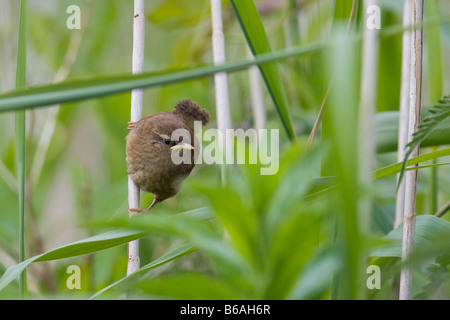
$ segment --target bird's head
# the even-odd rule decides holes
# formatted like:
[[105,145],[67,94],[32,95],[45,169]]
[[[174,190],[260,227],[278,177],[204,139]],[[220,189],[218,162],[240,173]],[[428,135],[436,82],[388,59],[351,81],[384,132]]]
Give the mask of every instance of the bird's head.
[[127,138],[127,154],[132,157],[134,153],[141,159],[145,159],[156,166],[167,168],[181,163],[173,160],[183,158],[183,163],[194,164],[194,160],[195,148],[198,148],[193,130],[193,125],[194,121],[201,121],[203,126],[207,124],[210,117],[208,112],[193,101],[189,99],[183,99],[178,102],[175,107],[173,112],[162,112],[141,119],[136,125]]

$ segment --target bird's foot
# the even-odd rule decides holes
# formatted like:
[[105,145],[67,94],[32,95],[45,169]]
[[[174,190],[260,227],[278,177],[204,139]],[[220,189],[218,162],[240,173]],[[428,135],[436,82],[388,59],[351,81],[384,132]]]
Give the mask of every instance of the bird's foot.
[[129,123],[128,121],[128,125],[127,130],[130,131],[134,129],[135,129],[135,122],[130,121]]
[[149,207],[145,209],[135,208],[129,208],[128,211],[131,212],[136,212],[138,213],[134,215],[138,215],[149,212],[158,202],[159,201],[155,198],[152,203]]

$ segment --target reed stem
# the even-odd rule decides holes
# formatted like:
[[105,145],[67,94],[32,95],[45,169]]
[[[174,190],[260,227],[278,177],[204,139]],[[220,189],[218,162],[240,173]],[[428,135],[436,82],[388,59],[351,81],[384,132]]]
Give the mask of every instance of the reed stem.
[[[144,60],[145,22],[144,5],[144,0],[134,0],[133,41],[133,46],[132,69],[133,74],[138,74],[143,72]],[[140,268],[139,247],[139,240],[135,240],[128,243],[128,255],[127,276]],[[141,119],[142,113],[143,89],[133,89],[131,93],[131,122],[136,122]],[[140,189],[128,176],[128,200],[129,208],[140,208]],[[133,211],[129,211],[129,216],[132,216],[136,213]]]
[[[18,182],[19,208],[19,262],[25,261],[25,177],[25,114],[25,110],[15,111],[15,128]],[[20,4],[18,47],[16,77],[16,89],[24,89],[26,86],[26,8],[26,0],[22,0]],[[26,275],[26,268],[19,276],[19,296],[21,299],[25,298],[27,294]]]
[[[408,133],[408,141],[412,140],[413,133],[417,131],[420,121],[422,78],[422,63],[423,41],[423,33],[422,29],[417,29],[413,31],[411,41],[411,61],[409,114]],[[404,263],[408,261],[414,247],[416,214],[415,210],[416,202],[417,170],[406,171],[405,178],[405,203],[403,225],[402,260]],[[401,270],[400,281],[399,300],[407,300],[411,299],[412,278],[412,269],[409,264],[405,264]],[[421,23],[423,19],[423,6],[424,0],[415,0],[412,4],[412,19],[413,23]],[[419,152],[419,145],[411,153],[410,158],[418,156]]]

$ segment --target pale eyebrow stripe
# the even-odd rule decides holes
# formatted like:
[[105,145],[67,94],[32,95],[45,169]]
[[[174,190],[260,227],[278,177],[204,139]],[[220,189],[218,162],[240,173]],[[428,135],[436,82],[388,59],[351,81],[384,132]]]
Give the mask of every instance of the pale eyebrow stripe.
[[170,141],[171,137],[165,134],[155,133],[158,135],[162,138],[165,139],[169,139]]

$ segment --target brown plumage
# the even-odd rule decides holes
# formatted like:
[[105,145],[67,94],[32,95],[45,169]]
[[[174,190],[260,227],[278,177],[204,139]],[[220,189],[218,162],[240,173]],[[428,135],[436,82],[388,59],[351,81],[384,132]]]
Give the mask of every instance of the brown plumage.
[[[152,193],[156,195],[150,207],[144,210],[137,208],[130,208],[131,211],[145,212],[150,210],[155,204],[178,194],[180,181],[187,177],[195,166],[194,147],[198,148],[193,131],[194,121],[201,121],[204,127],[209,121],[210,117],[208,111],[202,108],[196,103],[188,98],[178,101],[173,111],[157,113],[143,118],[130,126],[131,130],[126,139],[126,155],[127,171],[131,178],[141,190]],[[171,140],[172,133],[177,129],[186,129],[190,136],[191,145]],[[191,159],[190,163],[175,164],[171,159],[172,152],[190,152]]]

